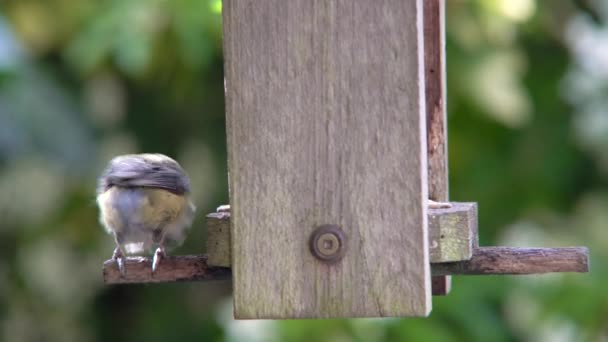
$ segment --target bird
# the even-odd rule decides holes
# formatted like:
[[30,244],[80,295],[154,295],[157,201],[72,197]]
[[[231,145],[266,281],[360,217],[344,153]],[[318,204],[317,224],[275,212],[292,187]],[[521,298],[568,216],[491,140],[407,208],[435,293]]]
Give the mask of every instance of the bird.
[[152,275],[156,272],[162,259],[166,257],[167,248],[182,244],[193,221],[196,208],[191,199],[190,181],[184,170],[174,159],[162,154],[145,153],[122,155],[113,158],[103,172],[98,181],[96,198],[100,213],[99,221],[108,233],[113,235],[116,245],[112,258],[116,262],[121,275],[126,275],[125,255],[139,255],[152,252],[155,248],[152,264]]

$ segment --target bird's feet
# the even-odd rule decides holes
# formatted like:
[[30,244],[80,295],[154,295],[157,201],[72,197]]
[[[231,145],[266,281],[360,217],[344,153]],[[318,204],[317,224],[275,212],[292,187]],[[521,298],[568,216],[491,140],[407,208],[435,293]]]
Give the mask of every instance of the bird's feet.
[[229,204],[227,205],[222,205],[218,207],[217,206],[216,212],[230,212],[231,209]]
[[123,278],[126,274],[125,262],[125,258],[122,252],[119,247],[116,247],[113,253],[112,259],[116,261],[119,271]]
[[166,253],[164,247],[158,247],[155,252],[153,257],[152,266],[152,273],[154,274],[158,268],[159,265],[161,260],[162,259],[166,257]]
[[438,209],[451,208],[452,206],[452,204],[448,202],[437,202],[430,199],[428,199],[428,208],[433,209]]

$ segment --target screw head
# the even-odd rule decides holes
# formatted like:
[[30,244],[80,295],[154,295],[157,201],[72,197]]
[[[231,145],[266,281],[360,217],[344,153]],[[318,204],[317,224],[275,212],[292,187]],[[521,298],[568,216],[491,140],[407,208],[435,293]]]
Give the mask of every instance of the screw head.
[[330,263],[337,262],[343,257],[345,250],[346,237],[343,231],[336,225],[321,225],[312,234],[310,240],[310,245],[311,253],[317,258],[322,261]]

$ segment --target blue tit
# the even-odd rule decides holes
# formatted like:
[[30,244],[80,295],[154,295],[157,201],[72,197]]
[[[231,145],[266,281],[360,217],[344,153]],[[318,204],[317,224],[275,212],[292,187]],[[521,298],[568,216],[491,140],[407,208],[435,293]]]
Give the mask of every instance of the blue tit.
[[116,244],[113,258],[117,263],[121,274],[125,274],[124,255],[137,255],[155,250],[152,265],[152,273],[156,271],[161,259],[166,256],[166,247],[180,245],[184,241],[188,229],[191,225],[194,217],[195,207],[190,198],[190,180],[176,160],[161,154],[134,154],[118,156],[112,159],[100,178],[97,189],[97,201],[100,211],[100,221],[108,233],[113,234]]

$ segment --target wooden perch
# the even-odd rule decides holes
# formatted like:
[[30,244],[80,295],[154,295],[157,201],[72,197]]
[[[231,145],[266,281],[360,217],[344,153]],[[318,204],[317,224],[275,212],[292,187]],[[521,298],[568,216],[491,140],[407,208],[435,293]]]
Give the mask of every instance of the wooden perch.
[[125,267],[126,271],[124,276],[120,274],[115,260],[107,260],[104,264],[103,272],[104,282],[109,284],[130,283],[150,283],[211,280],[223,280],[231,278],[231,269],[223,267],[211,267],[207,265],[207,255],[188,255],[184,256],[168,256],[162,260],[154,275],[152,275],[151,268],[151,259],[142,257],[132,257],[126,258]]
[[[475,203],[453,203],[451,208],[437,209],[429,209],[429,249],[432,276],[457,275],[491,275],[510,274],[514,275],[559,272],[588,272],[588,249],[584,247],[554,248],[477,247],[477,207]],[[115,260],[109,260],[104,263],[104,281],[109,284],[214,280],[231,279],[230,218],[230,211],[222,211],[207,215],[207,225],[208,231],[207,250],[210,255],[170,256],[163,260],[155,274],[151,274],[151,262],[149,258],[138,257],[126,258],[126,275],[120,275]]]
[[448,263],[432,264],[432,275],[452,275],[456,274],[467,275],[515,275],[536,274],[558,272],[588,272],[588,249],[584,247],[554,248],[526,248],[504,247],[479,247],[475,249],[472,259],[465,261]]
[[[472,260],[447,263],[435,263],[431,264],[432,275],[517,275],[559,272],[588,272],[588,249],[583,247],[561,248],[524,248],[502,247],[481,247],[474,250]],[[191,255],[168,257],[161,262],[159,268],[155,274],[151,275],[151,262],[149,258],[126,258],[126,276],[120,276],[115,260],[109,260],[104,263],[104,281],[108,284],[143,283],[187,281],[214,280],[223,280],[231,278],[231,269],[224,267],[211,267],[207,265],[207,259],[206,255],[196,256]]]

